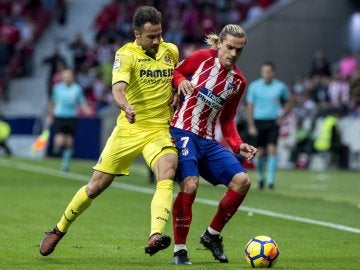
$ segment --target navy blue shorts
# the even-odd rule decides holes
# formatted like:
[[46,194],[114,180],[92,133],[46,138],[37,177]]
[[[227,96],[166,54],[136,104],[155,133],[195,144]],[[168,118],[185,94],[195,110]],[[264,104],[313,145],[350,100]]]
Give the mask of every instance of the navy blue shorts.
[[178,152],[179,162],[176,174],[175,179],[179,183],[189,176],[200,176],[210,183],[214,185],[222,184],[228,186],[235,174],[243,172],[246,172],[234,154],[227,149],[223,147],[220,143],[215,140],[211,140],[203,138],[191,132],[176,128],[171,127],[170,131]]

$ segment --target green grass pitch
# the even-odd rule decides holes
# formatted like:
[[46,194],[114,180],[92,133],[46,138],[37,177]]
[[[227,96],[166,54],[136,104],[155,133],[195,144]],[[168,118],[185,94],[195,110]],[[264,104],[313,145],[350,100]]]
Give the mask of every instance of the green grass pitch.
[[[216,209],[216,204],[224,192],[224,187],[213,187],[202,181],[193,208],[193,222],[188,239],[189,257],[194,264],[189,266],[177,266],[171,265],[173,246],[151,257],[144,253],[144,246],[150,230],[150,203],[155,185],[147,182],[147,170],[141,162],[132,165],[130,176],[117,178],[113,185],[94,201],[91,207],[79,217],[53,253],[47,257],[42,257],[37,250],[45,232],[55,225],[70,200],[78,189],[87,182],[95,162],[74,160],[71,167],[71,173],[63,174],[59,171],[60,161],[56,159],[34,159],[0,158],[0,269],[30,269],[34,270],[81,269],[158,269],[162,270],[183,268],[192,269],[250,269],[245,261],[243,252],[245,245],[250,238],[257,235],[267,235],[275,239],[279,246],[280,255],[274,269],[360,269],[360,172],[343,172],[332,170],[321,172],[299,171],[289,170],[279,171],[275,191],[257,191],[255,171],[249,171],[253,185],[239,211],[227,225],[223,232],[225,251],[229,258],[229,264],[221,264],[214,260],[210,253],[199,244],[199,236],[208,225]],[[171,219],[166,232],[172,237]],[[174,192],[179,191],[176,186]]]

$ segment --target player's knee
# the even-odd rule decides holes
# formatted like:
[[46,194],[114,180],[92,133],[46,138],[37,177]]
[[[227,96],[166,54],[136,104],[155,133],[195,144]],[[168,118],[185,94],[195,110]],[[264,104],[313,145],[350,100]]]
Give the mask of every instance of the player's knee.
[[168,167],[161,169],[163,170],[155,171],[156,178],[158,182],[159,181],[167,179],[171,179],[173,180],[175,176],[176,171],[176,167],[170,166]]
[[177,155],[171,153],[167,153],[169,154],[164,155],[157,160],[155,162],[154,167],[153,169],[155,174],[158,181],[166,179],[174,179],[177,167],[178,161]]
[[181,191],[190,194],[196,194],[197,188],[198,190],[199,183],[199,179],[196,177],[187,177],[180,185]]
[[109,187],[112,182],[115,176],[107,174],[95,171],[90,181],[87,185],[86,192],[88,197],[93,199],[97,197],[99,195],[108,187]]
[[229,187],[239,193],[248,193],[246,192],[250,189],[251,183],[249,176],[247,173],[239,173],[235,175],[229,185]]

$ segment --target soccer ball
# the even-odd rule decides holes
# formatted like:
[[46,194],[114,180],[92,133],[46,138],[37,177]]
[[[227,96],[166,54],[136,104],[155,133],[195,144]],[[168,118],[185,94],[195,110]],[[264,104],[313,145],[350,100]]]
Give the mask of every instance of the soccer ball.
[[246,245],[245,250],[245,258],[247,262],[251,267],[256,268],[269,268],[274,266],[279,255],[279,251],[277,243],[271,238],[267,236],[256,236],[251,239]]

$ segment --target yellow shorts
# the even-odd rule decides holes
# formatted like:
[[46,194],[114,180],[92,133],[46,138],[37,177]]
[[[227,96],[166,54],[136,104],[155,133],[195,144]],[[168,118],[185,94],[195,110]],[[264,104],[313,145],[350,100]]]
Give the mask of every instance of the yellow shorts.
[[152,169],[156,160],[165,154],[169,153],[173,153],[177,155],[177,150],[172,142],[170,133],[168,127],[159,129],[152,129],[135,127],[130,125],[129,127],[119,126],[115,127],[110,137],[109,137],[97,163],[92,169],[115,175],[129,175],[129,168],[135,159],[141,154],[142,154],[148,166]]

